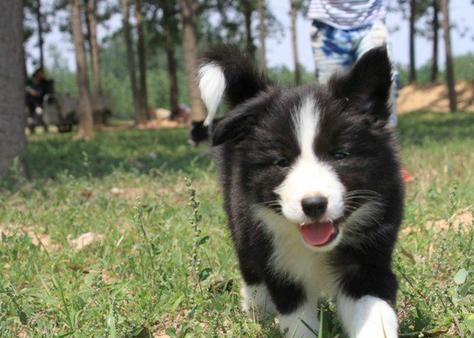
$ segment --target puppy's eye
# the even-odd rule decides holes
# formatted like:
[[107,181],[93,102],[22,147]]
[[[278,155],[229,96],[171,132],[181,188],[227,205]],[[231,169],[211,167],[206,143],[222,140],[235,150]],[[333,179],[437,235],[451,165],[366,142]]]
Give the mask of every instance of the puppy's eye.
[[350,155],[350,153],[345,151],[340,150],[333,152],[333,156],[335,160],[340,160],[344,159]]
[[273,162],[273,164],[283,168],[289,167],[290,165],[290,161],[286,158],[282,157],[277,159]]

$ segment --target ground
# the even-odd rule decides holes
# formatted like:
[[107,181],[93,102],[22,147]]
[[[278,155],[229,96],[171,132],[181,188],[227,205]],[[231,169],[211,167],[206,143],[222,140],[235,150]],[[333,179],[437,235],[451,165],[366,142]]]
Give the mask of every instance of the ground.
[[[27,160],[32,176],[29,183],[14,175],[0,183],[0,337],[149,337],[185,336],[192,337],[279,337],[273,322],[260,325],[246,318],[239,310],[239,276],[222,206],[216,171],[207,147],[191,148],[186,144],[186,129],[111,131],[102,132],[91,142],[71,141],[71,135],[37,135],[30,137]],[[405,218],[395,253],[394,268],[400,283],[397,308],[401,324],[402,337],[441,336],[470,337],[474,334],[473,231],[472,217],[474,196],[474,114],[442,114],[414,113],[400,117],[399,126],[403,165],[414,178],[407,186]],[[320,337],[343,337],[333,311],[335,307],[330,303],[321,306],[322,327]]]
[[[438,83],[426,85],[423,86],[414,84],[405,86],[400,90],[397,102],[397,112],[400,114],[410,113],[414,111],[424,110],[428,110],[436,112],[449,112],[449,107],[448,90],[446,85],[443,81]],[[474,112],[474,81],[463,80],[457,82],[455,87],[457,104],[457,109],[468,112]]]

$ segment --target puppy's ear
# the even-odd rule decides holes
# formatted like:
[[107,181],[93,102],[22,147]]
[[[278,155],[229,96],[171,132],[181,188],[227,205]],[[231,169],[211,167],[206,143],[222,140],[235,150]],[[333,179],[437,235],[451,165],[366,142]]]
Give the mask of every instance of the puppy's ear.
[[329,87],[337,97],[351,99],[355,99],[363,105],[362,109],[377,114],[378,118],[388,119],[389,113],[387,105],[390,94],[392,70],[392,66],[385,47],[379,47],[370,50],[363,54],[350,71],[343,75],[334,75],[329,82]]
[[223,98],[225,97],[230,109],[254,97],[260,92],[265,90],[268,85],[267,79],[257,70],[255,65],[249,56],[241,52],[238,48],[230,46],[216,46],[203,57],[198,73],[199,85],[202,99],[206,106],[208,113],[206,124],[210,124],[214,117],[218,107]]
[[218,122],[213,129],[212,138],[212,142],[213,146],[217,146],[225,142],[230,141],[236,143],[242,139],[249,132],[251,127],[256,124],[257,115],[254,111],[250,110],[243,109],[239,110],[238,107],[233,113],[233,114]]

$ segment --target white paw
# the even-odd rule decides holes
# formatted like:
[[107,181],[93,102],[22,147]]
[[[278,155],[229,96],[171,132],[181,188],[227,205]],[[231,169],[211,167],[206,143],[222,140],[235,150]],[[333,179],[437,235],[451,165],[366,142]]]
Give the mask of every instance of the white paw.
[[313,338],[317,336],[317,331],[319,327],[319,322],[317,316],[317,308],[316,304],[305,303],[305,305],[299,308],[294,312],[288,315],[279,315],[279,323],[281,332],[285,334],[285,337],[292,338]]
[[274,314],[276,310],[271,298],[265,285],[246,285],[245,282],[241,290],[242,302],[242,310],[251,318],[257,321],[265,319],[270,316]]
[[340,295],[337,301],[339,316],[340,316],[344,327],[351,338],[398,338],[398,325],[395,311],[387,302],[377,297],[369,296],[365,296],[359,299],[356,299],[342,295]]

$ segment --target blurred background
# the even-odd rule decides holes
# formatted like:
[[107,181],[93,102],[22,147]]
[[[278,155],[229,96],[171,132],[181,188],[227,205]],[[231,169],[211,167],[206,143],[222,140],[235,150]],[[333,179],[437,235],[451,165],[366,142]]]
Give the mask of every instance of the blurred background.
[[[179,104],[192,107],[188,94],[187,75],[185,64],[186,44],[178,1],[156,0],[101,1],[97,0],[92,3],[85,1],[81,5],[81,24],[92,94],[103,93],[115,118],[139,120],[138,111],[134,111],[133,94],[130,76],[136,77],[137,91],[144,91],[144,95],[135,95],[147,100],[142,105],[150,109],[164,108],[178,114]],[[249,50],[258,59],[262,43],[265,50],[265,66],[274,80],[291,84],[294,80],[295,61],[299,66],[302,81],[310,84],[314,79],[314,64],[310,42],[311,21],[305,16],[309,1],[291,1],[269,0],[259,12],[258,1],[242,0],[209,0],[193,2],[196,45],[193,57],[199,56],[209,45],[221,42],[231,42]],[[445,78],[445,48],[442,25],[443,14],[441,6],[435,6],[436,1],[425,1],[389,0],[387,20],[393,52],[393,58],[400,72],[401,86],[413,83],[423,85],[442,82]],[[77,96],[75,48],[71,36],[71,14],[66,1],[43,0],[25,0],[24,11],[26,69],[30,76],[39,67],[44,67],[49,78],[54,80],[56,94]],[[472,20],[474,16],[474,6],[470,0],[450,1],[450,24],[455,81],[474,80],[474,28]],[[296,44],[292,44],[292,15],[295,15]],[[202,108],[193,107],[194,119],[199,121]],[[414,107],[402,106],[402,111],[421,109],[420,104]],[[296,6],[296,13],[291,11],[291,2]],[[298,52],[296,62],[294,47]],[[263,31],[260,23],[263,18]],[[414,42],[410,49],[412,38]]]

